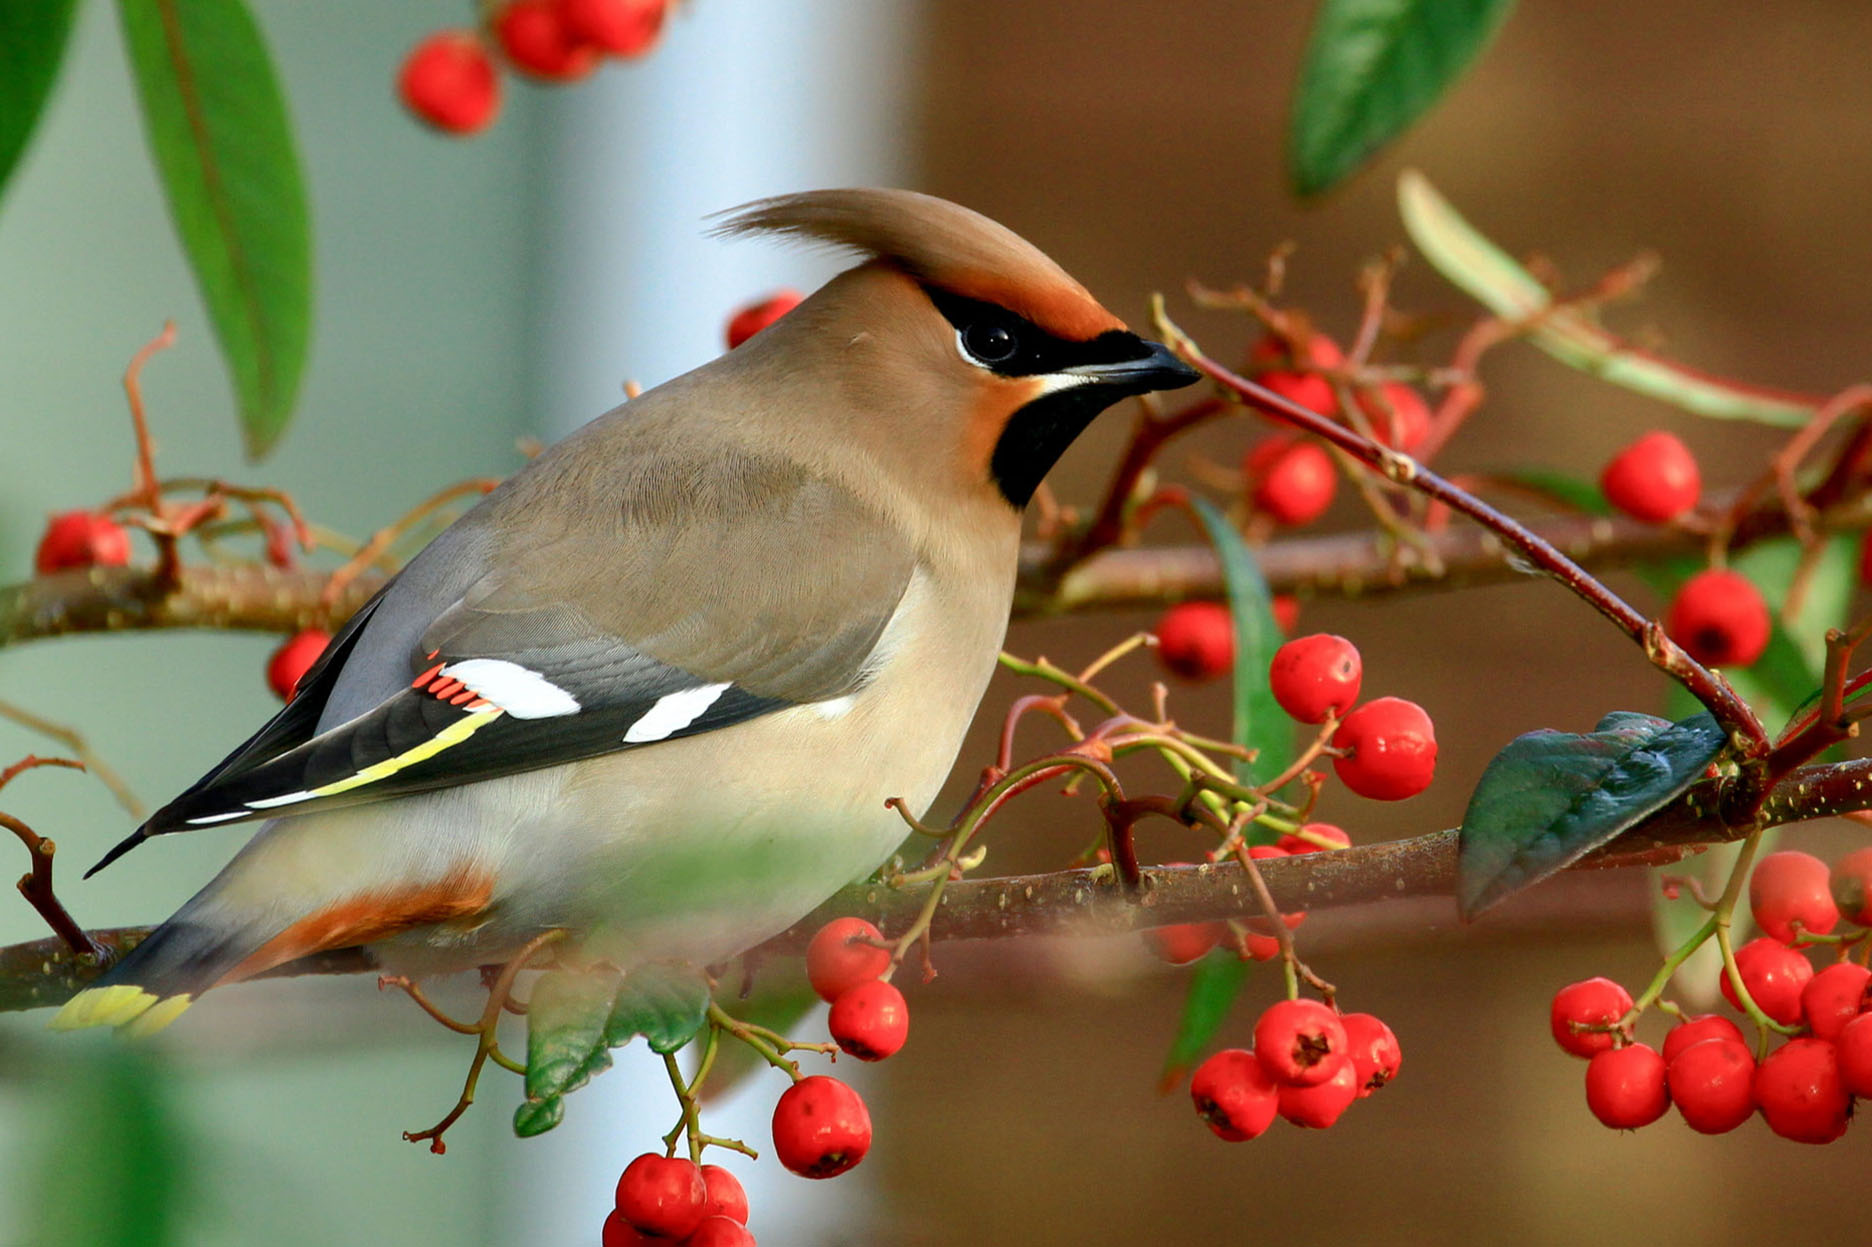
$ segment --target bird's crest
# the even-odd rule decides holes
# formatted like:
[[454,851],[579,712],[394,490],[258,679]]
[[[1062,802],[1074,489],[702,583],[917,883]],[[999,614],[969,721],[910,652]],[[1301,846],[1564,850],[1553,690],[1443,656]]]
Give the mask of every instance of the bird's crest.
[[980,214],[940,198],[901,189],[855,188],[813,191],[764,199],[724,212],[712,232],[726,237],[771,233],[815,243],[852,249],[897,265],[918,280],[966,297],[984,300],[1009,309],[1051,333],[1069,340],[1086,341],[1124,325],[1052,260],[1014,232]]

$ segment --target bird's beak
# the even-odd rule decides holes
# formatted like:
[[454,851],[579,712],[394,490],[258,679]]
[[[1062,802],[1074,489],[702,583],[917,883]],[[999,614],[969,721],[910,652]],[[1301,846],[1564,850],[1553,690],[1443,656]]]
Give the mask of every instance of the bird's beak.
[[1076,365],[1062,370],[1065,374],[1084,377],[1096,384],[1117,387],[1130,394],[1182,388],[1201,379],[1201,374],[1180,360],[1163,344],[1146,340],[1139,341],[1146,350],[1144,355],[1126,360]]

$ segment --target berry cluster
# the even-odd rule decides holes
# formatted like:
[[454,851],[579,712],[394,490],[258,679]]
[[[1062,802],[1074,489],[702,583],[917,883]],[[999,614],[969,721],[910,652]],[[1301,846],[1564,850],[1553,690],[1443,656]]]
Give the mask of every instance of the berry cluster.
[[398,77],[398,94],[412,113],[435,128],[451,134],[471,134],[487,128],[498,117],[501,101],[500,61],[531,79],[552,83],[574,82],[590,74],[605,56],[629,59],[643,56],[657,43],[672,0],[510,0],[492,7],[490,18],[482,29],[453,28],[437,31],[424,38],[406,57]]
[[[1688,1126],[1710,1135],[1734,1130],[1758,1111],[1775,1134],[1800,1142],[1829,1143],[1845,1133],[1855,1097],[1872,1096],[1872,970],[1843,957],[1817,973],[1801,948],[1811,940],[1830,937],[1842,919],[1864,930],[1829,939],[1844,953],[1872,942],[1872,847],[1849,854],[1832,867],[1804,852],[1777,852],[1764,858],[1749,881],[1750,910],[1764,935],[1734,951],[1735,971],[1750,1002],[1766,1019],[1760,1048],[1751,1050],[1738,1024],[1718,1014],[1684,1017],[1668,1033],[1660,1051],[1630,1038],[1638,1010],[1623,986],[1602,977],[1573,983],[1555,995],[1549,1012],[1552,1034],[1563,1050],[1588,1060],[1586,1091],[1590,1111],[1609,1128],[1632,1129],[1657,1121],[1673,1103]],[[1720,988],[1732,1008],[1746,1008],[1726,970]],[[1778,1032],[1785,1041],[1769,1052],[1765,1040]]]
[[1254,1024],[1254,1049],[1227,1049],[1213,1054],[1194,1072],[1189,1089],[1197,1112],[1219,1138],[1233,1142],[1256,1138],[1268,1129],[1277,1115],[1300,1127],[1322,1129],[1333,1125],[1353,1102],[1381,1089],[1396,1075],[1401,1064],[1401,1049],[1390,1027],[1372,1014],[1340,1014],[1330,1005],[1306,999],[1287,999],[1270,1006]]
[[678,1243],[693,1247],[753,1247],[756,1241],[746,1227],[750,1207],[742,1184],[722,1167],[649,1152],[631,1161],[618,1181],[614,1211],[607,1217],[602,1230],[602,1247],[632,1247],[637,1244]]
[[34,564],[36,574],[45,575],[67,570],[96,566],[123,566],[130,562],[131,548],[127,530],[109,515],[85,510],[74,510],[51,516],[36,550]]

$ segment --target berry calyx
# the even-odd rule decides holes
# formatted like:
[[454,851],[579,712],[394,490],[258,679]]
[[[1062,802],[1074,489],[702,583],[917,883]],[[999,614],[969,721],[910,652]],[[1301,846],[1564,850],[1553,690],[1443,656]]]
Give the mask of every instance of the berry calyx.
[[1602,1123],[1612,1129],[1635,1129],[1652,1123],[1662,1116],[1668,1106],[1665,1060],[1646,1044],[1634,1043],[1598,1052],[1591,1058],[1586,1075],[1586,1095],[1589,1108]]
[[1800,1142],[1828,1143],[1844,1134],[1852,1100],[1842,1080],[1834,1045],[1818,1038],[1794,1038],[1769,1054],[1757,1068],[1753,1081],[1754,1096],[1769,1127],[1779,1136]]
[[1868,987],[1872,984],[1872,970],[1851,962],[1838,962],[1818,972],[1807,983],[1801,992],[1801,1010],[1804,1021],[1815,1037],[1835,1042],[1844,1027],[1862,1012],[1867,1002]]
[[1787,944],[1796,943],[1800,934],[1826,934],[1833,930],[1841,914],[1829,890],[1829,869],[1826,863],[1811,854],[1795,851],[1780,851],[1766,855],[1755,868],[1749,883],[1750,909],[1757,924],[1766,935]]
[[831,1036],[843,1051],[864,1061],[881,1061],[898,1052],[907,1040],[908,1024],[907,1004],[898,989],[888,982],[875,980],[857,985],[839,996],[832,1006],[828,1022]]
[[1588,1058],[1613,1047],[1616,1035],[1610,1028],[1632,1008],[1632,999],[1621,985],[1602,976],[1566,985],[1555,994],[1550,1007],[1550,1030],[1559,1046],[1571,1055]]
[[1258,1137],[1272,1124],[1278,1109],[1277,1086],[1253,1052],[1241,1049],[1225,1049],[1214,1054],[1199,1066],[1191,1077],[1190,1092],[1197,1113],[1217,1136],[1232,1143]]
[[494,18],[493,31],[508,61],[521,72],[546,81],[567,82],[585,77],[595,68],[600,58],[600,50],[574,33],[568,26],[560,0],[512,0]]
[[435,32],[422,41],[408,55],[399,74],[398,89],[403,102],[412,113],[435,128],[452,134],[470,134],[484,129],[496,119],[500,104],[500,84],[495,64],[479,37],[471,30],[453,29]]
[[634,1159],[625,1169],[616,1188],[616,1210],[638,1231],[656,1237],[678,1239],[686,1237],[703,1219],[707,1202],[707,1189],[699,1167],[691,1161],[648,1152]]
[[784,1167],[803,1178],[825,1179],[847,1171],[862,1161],[872,1142],[872,1125],[864,1102],[852,1088],[829,1076],[813,1075],[796,1082],[781,1095],[773,1114],[772,1131],[775,1151]]
[[1272,694],[1281,707],[1299,723],[1322,724],[1329,715],[1345,715],[1356,703],[1362,676],[1362,663],[1358,649],[1350,640],[1331,634],[1320,633],[1290,640],[1279,647],[1270,663],[1269,676]]
[[1264,1011],[1254,1026],[1255,1053],[1275,1082],[1288,1086],[1311,1086],[1331,1079],[1345,1060],[1349,1039],[1340,1018],[1329,1006],[1314,1000],[1299,999],[1279,1001]]
[[[1801,1021],[1801,994],[1813,975],[1811,963],[1801,953],[1770,937],[1763,936],[1751,941],[1735,951],[1735,963],[1743,983],[1758,1007],[1774,1021],[1791,1026]],[[1722,994],[1732,1007],[1742,1008],[1726,972],[1721,973],[1720,983]]]
[[1277,1090],[1278,1109],[1281,1116],[1293,1124],[1304,1128],[1321,1129],[1330,1127],[1358,1097],[1359,1085],[1351,1060],[1342,1057],[1330,1063],[1330,1068],[1324,1080],[1308,1085],[1281,1085]]
[[1746,1047],[1746,1041],[1740,1028],[1731,1019],[1719,1014],[1706,1014],[1684,1019],[1667,1033],[1662,1049],[1662,1054],[1667,1063],[1675,1060],[1677,1055],[1694,1044],[1712,1039],[1725,1039]]
[[1401,800],[1417,795],[1432,783],[1437,753],[1434,725],[1426,712],[1417,704],[1400,698],[1386,696],[1353,708],[1332,737],[1332,746],[1343,753],[1332,760],[1336,775],[1352,792],[1375,800]]
[[1244,462],[1244,473],[1252,506],[1283,526],[1300,526],[1314,521],[1328,509],[1337,490],[1338,472],[1328,452],[1315,441],[1276,435],[1250,452]]
[[1169,671],[1187,680],[1199,681],[1212,679],[1233,670],[1235,645],[1233,622],[1228,608],[1216,602],[1192,601],[1177,604],[1165,612],[1156,627],[1158,658]]
[[331,640],[330,634],[321,629],[305,629],[291,637],[279,647],[269,659],[266,672],[269,685],[282,701],[291,701],[301,680],[324,652]]
[[599,47],[611,55],[623,58],[641,57],[652,48],[661,32],[669,0],[560,0],[567,25],[582,39]]
[[81,510],[61,513],[50,517],[35,553],[34,567],[37,574],[45,575],[64,570],[92,566],[121,566],[130,562],[131,546],[127,531],[109,516]]
[[1744,575],[1727,569],[1709,569],[1692,577],[1681,586],[1664,619],[1665,632],[1697,661],[1710,666],[1749,666],[1761,656],[1769,641],[1772,627],[1769,611],[1759,591]]
[[1835,862],[1830,872],[1830,891],[1840,911],[1847,920],[1859,926],[1872,927],[1872,845],[1848,853]]
[[1852,1019],[1840,1032],[1835,1046],[1843,1084],[1851,1094],[1861,1097],[1872,1097],[1872,1010]]
[[704,1219],[690,1235],[683,1241],[684,1247],[755,1247],[756,1240],[743,1224],[724,1216],[711,1216]]
[[806,965],[809,981],[820,998],[832,1004],[854,987],[879,978],[889,967],[891,953],[882,945],[883,935],[874,925],[860,918],[849,917],[831,920],[815,934],[808,947]]
[[1357,395],[1358,405],[1371,424],[1375,438],[1381,444],[1405,454],[1413,453],[1430,431],[1431,413],[1427,403],[1413,387],[1402,382],[1390,381],[1382,384],[1376,392],[1362,391]]
[[1755,1108],[1753,1085],[1756,1064],[1748,1048],[1742,1041],[1725,1038],[1709,1038],[1687,1045],[1669,1060],[1666,1075],[1667,1092],[1687,1125],[1700,1133],[1719,1134],[1735,1129],[1753,1115]]
[[729,1170],[715,1164],[702,1164],[700,1168],[707,1194],[704,1219],[714,1216],[724,1216],[744,1226],[749,1216],[749,1205],[745,1189]]
[[1254,380],[1279,396],[1317,413],[1332,416],[1338,412],[1337,398],[1331,381],[1320,372],[1343,366],[1343,353],[1329,337],[1316,331],[1304,335],[1304,344],[1297,353],[1286,338],[1270,332],[1253,344],[1248,357],[1251,368],[1257,370]]
[[725,337],[727,348],[732,350],[781,318],[802,302],[802,297],[796,290],[784,289],[738,308],[732,315],[725,326]]
[[1634,441],[1609,462],[1600,476],[1600,487],[1611,504],[1632,517],[1651,523],[1665,523],[1693,509],[1700,495],[1701,481],[1696,459],[1682,441],[1666,431],[1652,431]]
[[1352,1064],[1358,1088],[1357,1098],[1365,1098],[1386,1085],[1395,1077],[1401,1066],[1401,1048],[1395,1035],[1389,1026],[1374,1015],[1366,1012],[1341,1015],[1340,1021],[1347,1035],[1347,1054]]

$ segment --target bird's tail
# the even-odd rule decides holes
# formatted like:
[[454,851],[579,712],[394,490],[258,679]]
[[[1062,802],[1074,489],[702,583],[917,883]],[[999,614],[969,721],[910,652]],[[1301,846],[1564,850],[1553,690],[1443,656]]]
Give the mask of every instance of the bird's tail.
[[219,924],[193,917],[185,910],[155,930],[91,986],[71,998],[50,1022],[52,1029],[67,1030],[113,1025],[132,1037],[153,1034],[173,1021],[203,992],[225,979],[273,934],[255,926]]

